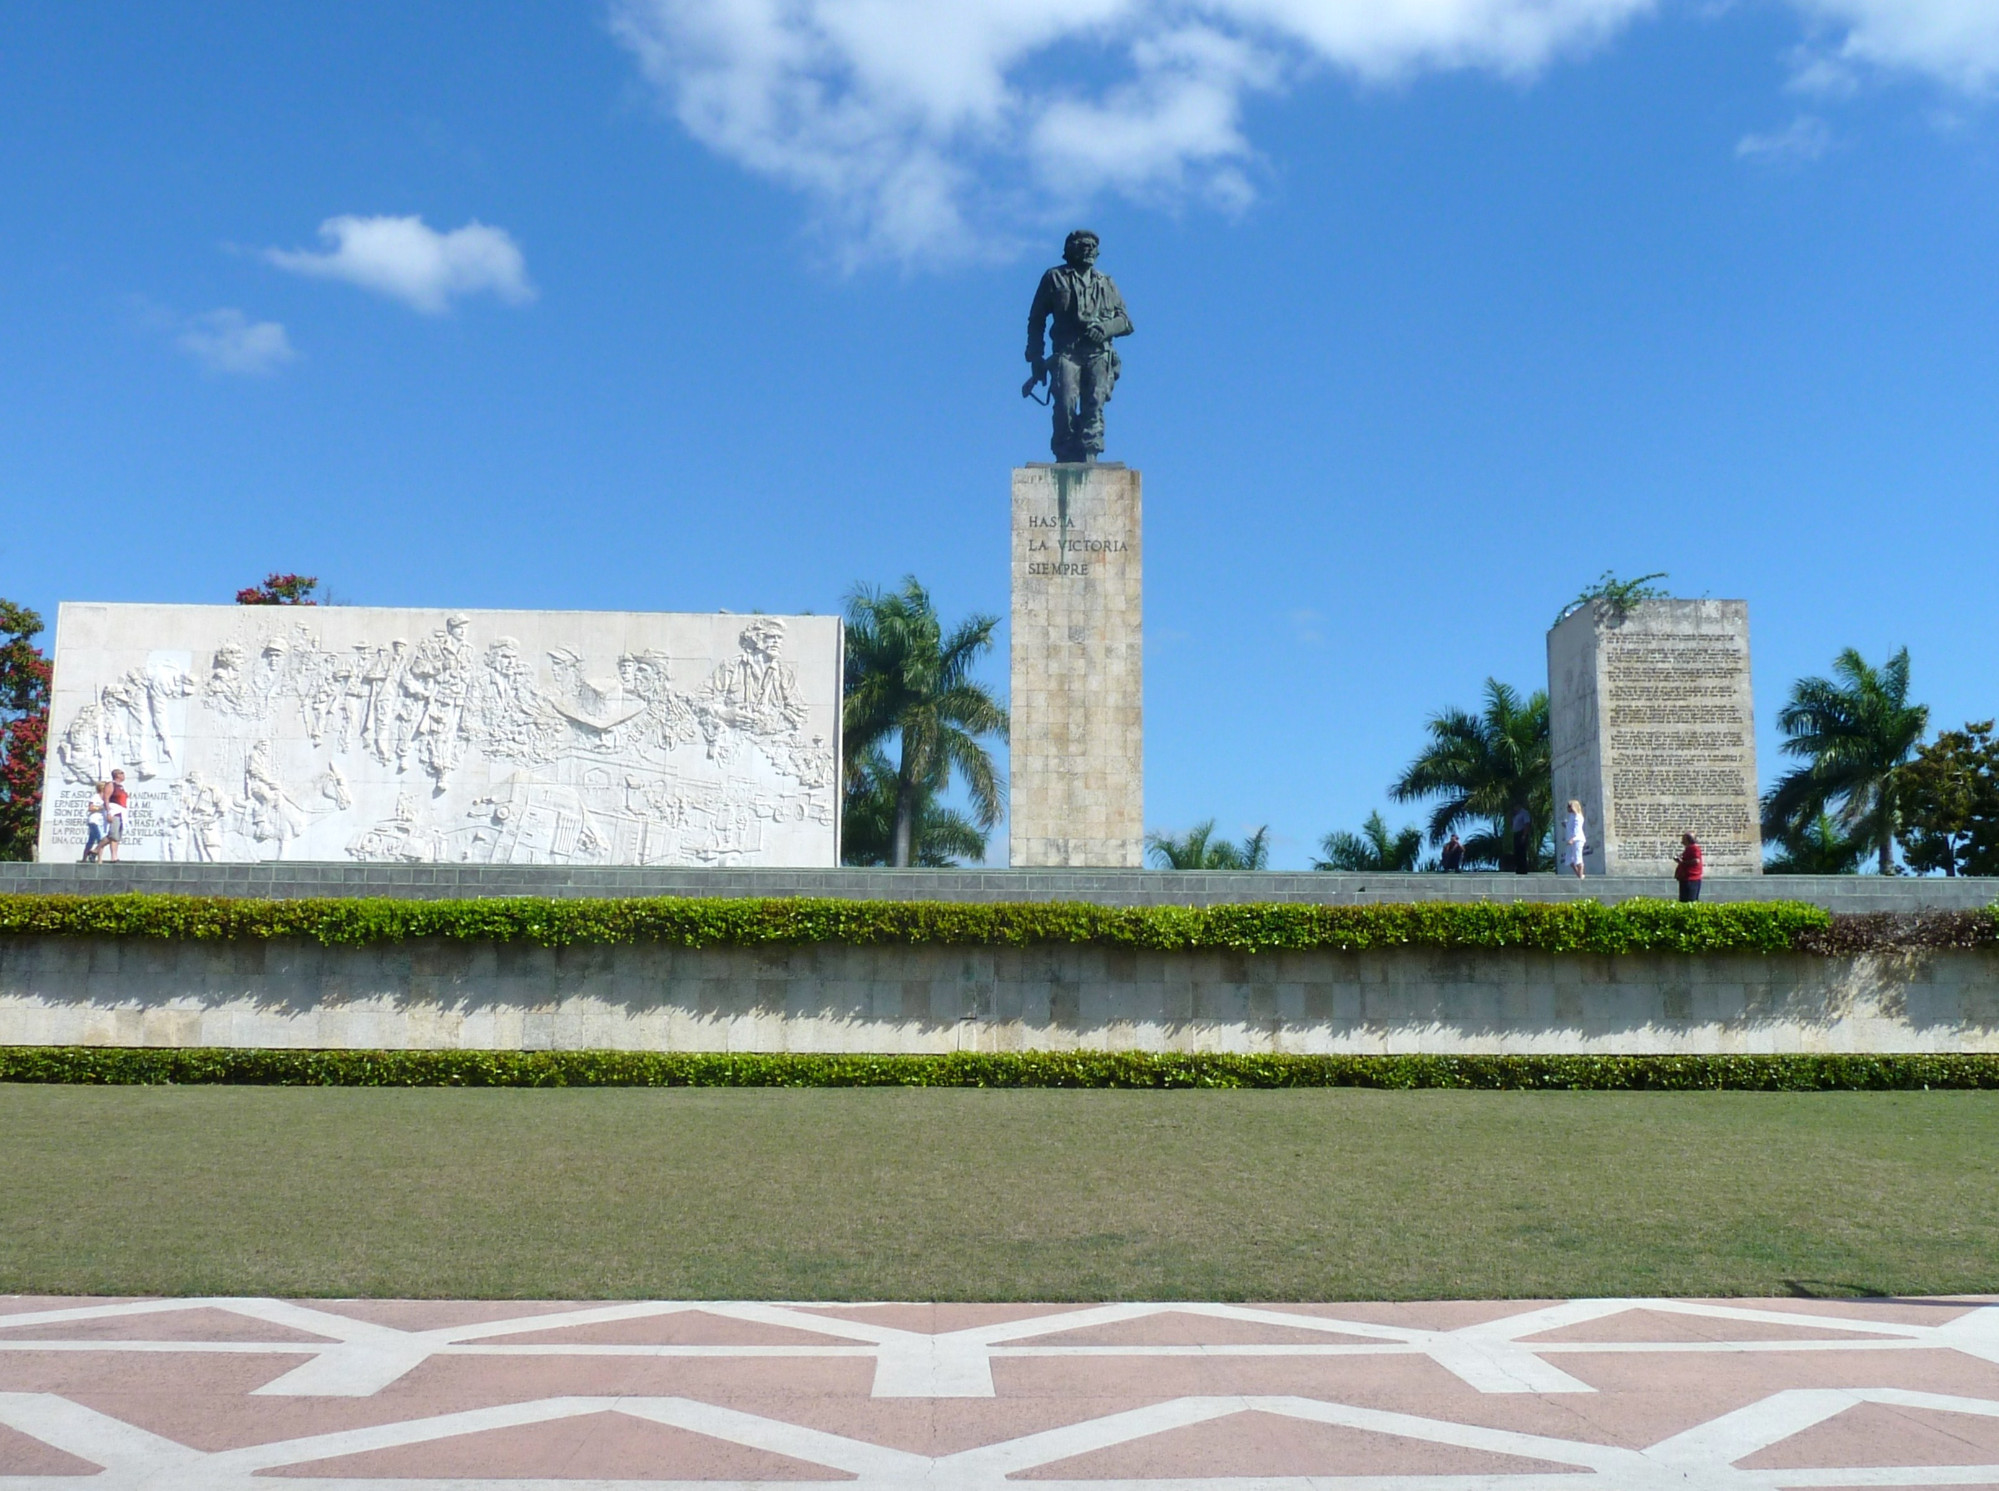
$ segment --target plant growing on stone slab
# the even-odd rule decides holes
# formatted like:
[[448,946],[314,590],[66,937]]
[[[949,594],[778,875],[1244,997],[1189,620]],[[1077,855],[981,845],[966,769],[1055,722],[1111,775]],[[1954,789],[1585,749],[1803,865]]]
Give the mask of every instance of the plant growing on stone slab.
[[1622,621],[1640,601],[1665,598],[1668,591],[1649,582],[1669,578],[1665,572],[1650,573],[1629,581],[1620,581],[1611,570],[1605,570],[1593,585],[1586,588],[1560,611],[1555,620],[1557,624],[1576,612],[1592,605],[1601,605],[1618,621]]
[[236,593],[235,602],[240,605],[286,605],[315,606],[320,603],[314,596],[320,585],[317,577],[288,573],[271,572],[261,584],[243,588]]

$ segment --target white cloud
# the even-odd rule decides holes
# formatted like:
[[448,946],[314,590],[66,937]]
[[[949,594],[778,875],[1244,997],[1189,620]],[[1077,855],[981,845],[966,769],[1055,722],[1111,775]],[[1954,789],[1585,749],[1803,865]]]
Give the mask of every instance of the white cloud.
[[1736,147],[1737,156],[1744,159],[1769,161],[1814,160],[1823,156],[1834,142],[1831,127],[1822,117],[1800,113],[1784,130],[1766,134],[1747,134],[1739,140]]
[[1801,11],[1828,30],[1823,55],[1839,62],[1932,78],[1953,89],[1974,96],[1988,95],[1999,87],[1999,5],[1992,0],[1792,0]]
[[938,253],[977,252],[999,234],[1057,220],[1105,190],[1140,199],[1191,196],[1236,206],[1250,197],[1254,153],[1241,124],[1247,98],[1278,90],[1305,68],[1330,65],[1367,80],[1388,80],[1428,68],[1476,68],[1527,77],[1559,55],[1595,44],[1655,0],[1140,0],[609,0],[613,27],[692,135],[725,156],[807,193],[850,256],[914,260]]
[[[806,194],[844,257],[910,261],[1008,248],[1011,235],[1050,228],[1106,191],[1137,200],[1196,199],[1234,208],[1252,197],[1257,154],[1243,124],[1245,104],[1318,69],[1379,83],[1439,70],[1479,70],[1519,80],[1597,46],[1660,6],[1691,7],[1697,0],[608,0],[612,28],[691,134],[722,155]],[[1896,69],[1975,94],[1999,82],[1999,4],[1992,0],[1789,0],[1813,34],[1798,63],[1801,83],[1830,83],[1857,67]]]
[[185,319],[176,336],[176,343],[212,371],[256,376],[269,375],[296,357],[282,324],[270,321],[252,322],[240,309],[223,308]]
[[511,305],[535,298],[520,249],[505,230],[473,222],[443,234],[427,226],[420,216],[337,216],[322,223],[318,234],[329,247],[325,252],[266,250],[266,261],[294,273],[343,280],[401,301],[426,314],[441,314],[455,298],[489,291]]

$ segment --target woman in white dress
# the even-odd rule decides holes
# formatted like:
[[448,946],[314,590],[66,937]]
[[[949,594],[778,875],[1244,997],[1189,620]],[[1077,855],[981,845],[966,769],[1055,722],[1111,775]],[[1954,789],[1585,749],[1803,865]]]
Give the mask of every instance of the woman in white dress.
[[1566,829],[1565,840],[1568,850],[1569,863],[1577,879],[1585,878],[1584,859],[1587,843],[1583,811],[1580,801],[1572,799],[1566,805],[1565,825]]

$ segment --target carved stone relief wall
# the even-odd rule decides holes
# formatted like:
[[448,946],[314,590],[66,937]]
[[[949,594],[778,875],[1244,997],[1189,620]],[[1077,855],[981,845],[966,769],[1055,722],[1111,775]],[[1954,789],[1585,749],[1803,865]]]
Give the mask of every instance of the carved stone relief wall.
[[59,614],[49,757],[40,841],[44,860],[78,856],[90,786],[122,768],[130,800],[123,858],[235,862],[273,859],[496,863],[824,866],[836,864],[842,635],[837,618],[621,613],[63,604]]

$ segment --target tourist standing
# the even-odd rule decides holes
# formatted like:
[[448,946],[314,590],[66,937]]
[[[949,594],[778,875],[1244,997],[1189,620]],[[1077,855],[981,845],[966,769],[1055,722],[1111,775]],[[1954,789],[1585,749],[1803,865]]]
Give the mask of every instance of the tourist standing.
[[126,821],[129,798],[124,782],[126,773],[121,769],[114,769],[106,795],[105,855],[109,862],[117,863]]
[[1704,858],[1702,849],[1693,833],[1687,832],[1682,835],[1683,850],[1675,861],[1675,876],[1679,884],[1679,900],[1684,903],[1698,902],[1701,897],[1701,890],[1704,873]]
[[1449,837],[1441,852],[1440,864],[1443,871],[1449,873],[1461,872],[1464,858],[1464,847],[1458,835],[1454,831]]
[[1512,843],[1515,872],[1519,874],[1527,874],[1532,867],[1529,846],[1532,818],[1525,805],[1516,807],[1511,818]]
[[86,841],[82,855],[83,862],[97,862],[105,835],[106,806],[109,784],[100,782],[95,786],[87,805],[86,816]]
[[1568,850],[1569,863],[1575,877],[1580,880],[1585,877],[1584,859],[1587,846],[1585,822],[1582,805],[1579,800],[1571,799],[1566,806],[1565,829],[1565,840]]

